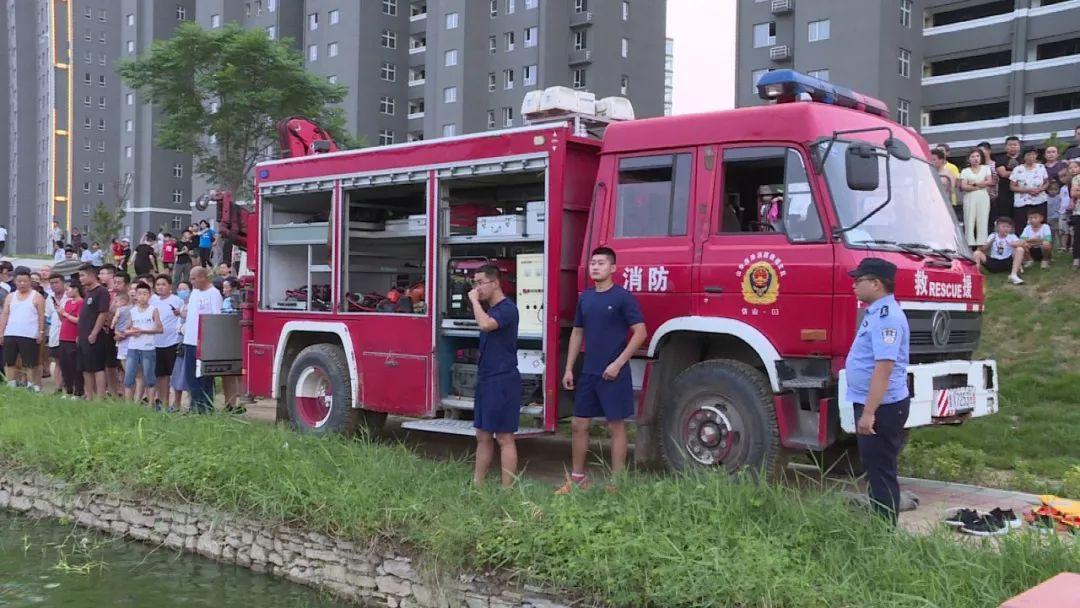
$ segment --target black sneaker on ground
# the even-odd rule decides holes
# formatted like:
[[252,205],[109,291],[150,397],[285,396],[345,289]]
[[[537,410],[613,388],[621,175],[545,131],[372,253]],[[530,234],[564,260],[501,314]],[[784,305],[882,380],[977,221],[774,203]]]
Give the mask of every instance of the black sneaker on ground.
[[981,537],[1003,535],[1009,532],[1009,525],[1002,519],[988,513],[981,515],[977,521],[973,523],[963,525],[960,529],[961,532]]
[[1003,510],[999,508],[995,508],[988,514],[1002,520],[1009,527],[1015,529],[1021,527],[1022,521],[1015,513],[1013,509],[1007,509]]
[[961,508],[957,508],[952,514],[948,515],[944,521],[945,524],[952,527],[961,527],[968,524],[974,524],[981,518],[975,509]]

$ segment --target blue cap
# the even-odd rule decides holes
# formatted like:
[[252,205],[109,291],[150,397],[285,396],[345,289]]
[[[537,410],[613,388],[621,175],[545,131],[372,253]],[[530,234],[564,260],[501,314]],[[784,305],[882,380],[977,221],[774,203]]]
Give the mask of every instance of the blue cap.
[[861,260],[858,266],[854,270],[847,272],[850,277],[857,278],[862,276],[871,275],[883,279],[887,279],[891,280],[895,278],[897,269],[896,265],[881,258],[868,257]]

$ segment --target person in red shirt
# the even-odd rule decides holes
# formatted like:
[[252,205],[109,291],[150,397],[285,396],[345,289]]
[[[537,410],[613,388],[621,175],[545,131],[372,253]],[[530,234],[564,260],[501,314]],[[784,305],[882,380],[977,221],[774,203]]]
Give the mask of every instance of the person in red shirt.
[[161,251],[162,261],[164,268],[171,272],[174,266],[176,259],[176,254],[177,246],[175,240],[170,233],[165,233]]
[[78,336],[78,318],[83,306],[82,287],[77,279],[70,282],[66,288],[66,298],[62,310],[58,311],[61,318],[60,341],[60,356],[61,374],[66,395],[73,397],[81,397],[84,393],[83,371],[79,369],[77,344]]
[[114,264],[123,271],[126,269],[125,246],[119,239],[113,239],[111,247]]

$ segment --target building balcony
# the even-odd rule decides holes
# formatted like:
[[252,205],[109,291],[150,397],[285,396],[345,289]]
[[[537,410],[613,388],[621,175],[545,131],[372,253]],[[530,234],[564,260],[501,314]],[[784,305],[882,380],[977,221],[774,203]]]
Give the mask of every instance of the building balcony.
[[426,44],[422,45],[410,46],[408,53],[411,55],[422,53],[426,51]]
[[590,11],[584,11],[580,12],[576,12],[571,14],[569,22],[570,27],[574,27],[590,25],[593,23],[593,13]]
[[771,0],[770,11],[773,15],[779,15],[792,12],[794,8],[794,0]]
[[572,50],[569,54],[568,63],[571,65],[577,65],[591,62],[591,49],[579,49],[577,50]]
[[408,83],[409,86],[421,86],[425,84],[426,80],[425,78],[421,78],[419,79],[409,80]]
[[785,62],[791,60],[791,48],[787,45],[776,45],[769,48],[769,57],[772,62]]
[[407,115],[408,120],[420,119],[424,118],[426,112],[422,111],[417,112],[412,112]]

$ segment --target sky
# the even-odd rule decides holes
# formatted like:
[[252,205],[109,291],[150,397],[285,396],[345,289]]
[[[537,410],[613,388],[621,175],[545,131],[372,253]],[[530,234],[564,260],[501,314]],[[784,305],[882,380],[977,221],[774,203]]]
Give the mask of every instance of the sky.
[[735,76],[736,0],[667,0],[667,36],[674,39],[673,114],[680,114],[734,108]]

